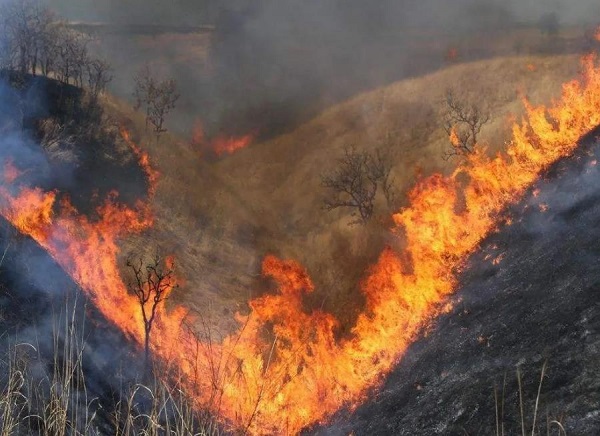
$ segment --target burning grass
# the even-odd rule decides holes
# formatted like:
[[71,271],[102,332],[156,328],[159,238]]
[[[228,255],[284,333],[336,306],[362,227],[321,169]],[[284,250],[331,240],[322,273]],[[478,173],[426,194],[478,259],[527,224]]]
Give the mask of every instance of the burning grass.
[[[340,340],[335,336],[339,324],[334,316],[321,310],[306,311],[303,298],[315,288],[305,269],[299,263],[268,256],[263,263],[263,275],[276,282],[277,292],[251,300],[249,314],[236,316],[241,328],[222,340],[207,339],[184,326],[184,320],[193,321],[180,306],[168,311],[162,306],[157,316],[151,348],[167,367],[176,369],[182,388],[193,397],[198,408],[208,408],[234,426],[255,433],[296,433],[306,426],[324,420],[340,407],[357,405],[401,357],[423,324],[443,310],[444,298],[454,291],[456,283],[454,272],[460,269],[463,260],[498,223],[506,206],[519,199],[523,193],[550,164],[574,151],[580,138],[600,124],[600,70],[596,68],[593,57],[583,61],[583,79],[564,84],[562,98],[549,108],[533,106],[525,100],[527,118],[513,126],[513,137],[504,154],[490,158],[481,148],[449,176],[435,175],[421,181],[409,194],[409,205],[394,215],[395,232],[407,241],[402,255],[387,248],[362,283],[366,309],[359,315],[350,335]],[[127,292],[118,268],[118,240],[128,233],[144,231],[152,224],[147,207],[140,204],[136,210],[120,206],[110,199],[98,212],[99,220],[93,221],[80,215],[67,204],[55,205],[54,195],[22,186],[15,194],[4,189],[2,212],[21,232],[32,235],[80,285],[103,314],[136,342],[142,342],[142,326],[139,307]]]

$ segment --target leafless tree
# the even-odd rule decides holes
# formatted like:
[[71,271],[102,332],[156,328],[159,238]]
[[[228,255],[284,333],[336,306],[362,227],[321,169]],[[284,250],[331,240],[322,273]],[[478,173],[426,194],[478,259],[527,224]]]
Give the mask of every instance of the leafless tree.
[[57,21],[55,15],[38,0],[13,0],[3,4],[0,10],[0,40],[2,41],[3,67],[15,70],[22,74],[29,73],[35,75],[40,71],[44,74],[48,74],[57,44]]
[[88,88],[92,98],[96,99],[106,88],[108,84],[113,78],[112,69],[109,63],[103,60],[97,59],[93,59],[87,63],[86,67],[87,71]]
[[450,138],[451,146],[443,155],[446,160],[456,156],[465,156],[473,152],[478,141],[478,137],[484,125],[490,121],[490,114],[479,105],[458,98],[453,90],[448,90],[446,94],[445,101],[444,129]]
[[150,122],[153,126],[158,139],[159,135],[167,131],[167,130],[164,126],[165,119],[168,113],[175,108],[175,105],[179,97],[177,90],[176,82],[172,79],[168,79],[158,83],[154,98],[151,102],[150,107]]
[[158,307],[164,302],[172,288],[175,286],[174,275],[174,270],[172,265],[163,266],[164,264],[163,259],[157,254],[150,262],[146,263],[143,258],[139,258],[136,262],[128,258],[127,265],[131,272],[134,279],[128,284],[129,291],[134,294],[137,299],[141,309],[144,325],[144,344],[145,360],[144,367],[147,375],[150,365],[150,341],[153,324],[156,318]]
[[12,67],[24,75],[35,67],[30,67],[35,56],[36,34],[39,30],[35,28],[36,20],[35,16],[38,12],[39,2],[32,0],[25,0],[21,1],[13,1],[3,4],[0,14],[2,18],[2,29],[4,33],[3,37],[6,41],[12,60]]
[[0,68],[20,73],[22,78],[27,73],[33,75],[40,74],[82,87],[88,84],[91,95],[95,98],[104,89],[111,78],[109,65],[104,61],[90,57],[88,47],[89,37],[68,27],[65,23],[60,21],[40,0],[10,0],[0,5]]
[[170,79],[158,80],[153,74],[149,67],[146,65],[138,72],[134,78],[135,84],[134,90],[135,106],[136,110],[143,107],[146,115],[146,125],[151,124],[158,139],[161,134],[167,131],[165,124],[166,116],[174,109],[179,96],[176,83],[174,79]]
[[64,24],[55,21],[53,16],[47,15],[52,18],[52,21],[47,23],[44,31],[39,33],[39,61],[41,74],[47,77],[56,72],[57,63],[59,56],[59,48],[58,44],[60,39],[60,34],[64,29]]
[[149,103],[155,93],[156,83],[149,66],[146,64],[140,68],[134,77],[134,89],[133,96],[135,100],[134,110],[138,110],[143,107],[145,112],[146,117],[145,119],[147,128],[149,123],[150,109]]
[[389,159],[378,150],[373,154],[366,152],[359,152],[353,147],[347,147],[344,151],[344,155],[338,159],[338,166],[330,172],[321,176],[321,185],[328,190],[328,194],[324,201],[324,208],[329,211],[342,207],[353,208],[353,217],[358,213],[360,218],[352,223],[366,223],[372,216],[374,209],[374,201],[380,185],[387,199],[391,202],[391,185],[390,176],[391,168]]
[[77,86],[82,87],[84,83],[84,76],[86,72],[86,67],[89,61],[88,45],[89,41],[88,37],[69,29],[65,29],[61,34],[61,38],[59,42],[60,52],[60,66],[63,83],[72,83]]

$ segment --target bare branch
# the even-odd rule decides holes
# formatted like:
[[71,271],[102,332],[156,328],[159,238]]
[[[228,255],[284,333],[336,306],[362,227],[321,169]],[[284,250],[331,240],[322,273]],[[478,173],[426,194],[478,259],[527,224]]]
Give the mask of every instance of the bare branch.
[[478,137],[484,125],[490,121],[490,114],[479,106],[465,101],[458,98],[453,90],[448,90],[445,99],[446,112],[444,118],[444,129],[450,139],[451,147],[445,152],[444,156],[445,160],[455,156],[465,156],[472,153],[478,143]]
[[338,160],[338,166],[330,172],[321,176],[321,185],[328,190],[328,195],[324,200],[324,208],[329,211],[342,207],[354,209],[353,216],[357,213],[360,217],[358,223],[366,223],[373,214],[374,206],[374,200],[380,184],[384,192],[390,192],[391,184],[389,180],[390,171],[389,160],[378,149],[374,155],[367,152],[359,152],[353,147],[347,147],[344,151],[344,156]]
[[174,272],[172,265],[163,266],[164,262],[157,253],[151,262],[145,263],[144,259],[140,258],[136,260],[128,259],[126,263],[132,274],[132,279],[128,284],[129,291],[137,298],[142,314],[144,325],[145,367],[147,373],[150,361],[150,340],[152,328],[157,315],[159,306],[164,302],[175,285]]
[[148,65],[146,65],[138,72],[134,78],[135,85],[133,94],[135,101],[135,106],[136,110],[144,107],[146,118],[146,126],[151,124],[158,140],[159,136],[166,131],[165,124],[166,116],[174,109],[179,97],[175,80],[173,79],[167,79],[160,81],[154,77]]

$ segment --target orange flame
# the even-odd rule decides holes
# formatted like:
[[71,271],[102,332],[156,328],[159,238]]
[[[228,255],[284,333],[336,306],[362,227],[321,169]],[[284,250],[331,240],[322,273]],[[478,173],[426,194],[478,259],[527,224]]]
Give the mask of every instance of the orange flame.
[[461,142],[455,127],[452,127],[450,130],[449,139],[453,147],[457,148],[459,147]]
[[[490,158],[480,147],[450,176],[435,175],[419,183],[409,194],[410,205],[394,215],[395,231],[406,239],[406,251],[401,256],[387,248],[361,284],[367,302],[349,337],[336,339],[337,319],[321,310],[306,311],[302,297],[315,289],[306,271],[294,261],[283,261],[268,255],[263,262],[263,275],[273,278],[279,291],[249,301],[250,313],[237,316],[241,329],[217,343],[198,338],[182,326],[186,313],[180,306],[168,312],[161,305],[151,342],[152,352],[178,368],[183,388],[195,397],[199,407],[207,407],[234,425],[255,434],[297,433],[307,425],[325,420],[342,405],[353,407],[363,400],[368,389],[377,385],[398,361],[426,322],[449,307],[443,301],[456,287],[456,272],[467,255],[476,250],[481,240],[499,224],[502,209],[520,198],[524,192],[549,165],[574,151],[580,138],[600,124],[600,72],[591,57],[584,59],[584,80],[565,83],[561,99],[549,108],[533,106],[525,100],[527,117],[513,128],[513,138],[504,154]],[[83,288],[106,317],[139,343],[143,340],[140,308],[127,292],[118,268],[118,239],[128,233],[141,231],[153,224],[148,206],[140,203],[134,210],[118,205],[113,194],[98,211],[99,219],[94,222],[80,215],[66,202],[56,206],[56,193],[24,188],[14,197],[4,186],[0,191],[0,212],[20,230],[37,240]],[[468,185],[462,188],[463,173],[467,175]]]
[[155,194],[160,174],[150,163],[150,159],[148,153],[142,150],[131,138],[131,133],[122,126],[120,130],[122,137],[131,149],[138,159],[139,164],[146,175],[148,182],[148,187],[149,195],[152,196]]
[[250,145],[253,139],[253,135],[249,134],[244,136],[238,137],[227,137],[221,136],[214,139],[212,143],[212,148],[217,156],[221,156],[225,154],[232,154]]
[[208,148],[210,152],[219,157],[226,155],[230,155],[250,145],[254,139],[254,134],[249,134],[241,136],[230,136],[222,135],[215,137],[211,140],[207,142],[202,121],[196,121],[192,131],[192,145],[199,146],[203,148]]

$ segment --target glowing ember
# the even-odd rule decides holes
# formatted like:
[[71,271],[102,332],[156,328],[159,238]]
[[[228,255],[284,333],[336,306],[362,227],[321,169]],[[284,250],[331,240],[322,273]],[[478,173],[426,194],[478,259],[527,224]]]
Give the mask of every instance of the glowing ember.
[[495,265],[499,265],[502,261],[504,259],[505,255],[506,254],[502,253],[492,260],[492,264]]
[[[410,205],[394,215],[395,231],[406,239],[406,252],[401,256],[387,248],[361,283],[367,305],[347,338],[336,341],[335,332],[338,323],[331,315],[318,310],[306,312],[302,296],[313,291],[313,285],[305,270],[295,262],[268,257],[263,261],[263,274],[277,282],[279,292],[251,300],[249,315],[236,315],[241,329],[218,343],[200,341],[181,325],[186,313],[181,307],[168,312],[161,306],[155,324],[151,347],[154,354],[179,370],[181,387],[196,398],[198,406],[209,408],[234,426],[255,434],[275,434],[296,433],[309,424],[323,421],[342,406],[354,407],[363,400],[367,389],[377,385],[399,360],[425,322],[449,307],[443,301],[456,287],[454,272],[486,235],[500,223],[500,214],[507,205],[518,200],[544,169],[557,160],[572,153],[581,137],[600,124],[600,73],[591,57],[583,61],[584,79],[564,84],[562,98],[550,108],[534,107],[526,101],[527,118],[513,127],[513,138],[504,154],[491,158],[479,148],[450,176],[435,175],[419,183],[409,194]],[[140,308],[126,290],[118,269],[118,239],[128,233],[142,231],[152,224],[148,206],[140,203],[135,210],[117,205],[113,195],[98,211],[99,219],[94,222],[80,215],[67,203],[55,205],[56,195],[33,188],[11,186],[0,190],[0,212],[22,232],[30,235],[43,246],[82,287],[106,317],[139,343],[143,339]],[[463,190],[457,209],[458,189]],[[464,174],[469,183],[463,188]]]

